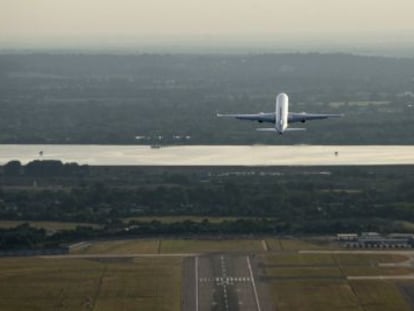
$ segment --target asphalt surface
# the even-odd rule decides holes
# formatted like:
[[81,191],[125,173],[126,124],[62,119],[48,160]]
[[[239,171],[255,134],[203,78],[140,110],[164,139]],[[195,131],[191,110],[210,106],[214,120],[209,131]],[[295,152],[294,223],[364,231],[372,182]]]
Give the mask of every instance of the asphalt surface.
[[414,164],[414,146],[332,146],[298,145],[275,146],[267,145],[257,145],[230,146],[226,145],[214,146],[196,145],[174,146],[164,146],[160,148],[151,148],[150,146],[122,145],[0,145],[0,166],[12,160],[18,160],[25,164],[31,161],[40,159],[49,160],[60,160],[64,162],[76,162],[80,164],[97,165],[166,166],[249,166],[253,165],[272,166],[297,165],[381,165]]
[[184,294],[183,311],[266,311],[271,310],[268,300],[262,292],[262,285],[258,285],[255,275],[254,263],[250,257],[246,255],[240,255],[219,254],[215,255],[195,256],[190,263],[190,257],[185,263],[184,274]]

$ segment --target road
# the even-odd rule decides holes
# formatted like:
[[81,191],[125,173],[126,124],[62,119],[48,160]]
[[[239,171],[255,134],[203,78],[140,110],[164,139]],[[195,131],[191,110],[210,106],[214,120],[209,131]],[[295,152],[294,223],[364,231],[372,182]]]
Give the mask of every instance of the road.
[[[187,287],[185,284],[184,305],[183,311],[266,311],[271,310],[270,305],[265,296],[260,290],[255,277],[254,268],[250,257],[246,255],[236,255],[223,254],[219,255],[214,255],[196,256],[191,264],[187,260],[187,267],[185,269],[187,276],[183,282],[187,282]],[[193,278],[191,282],[188,274]],[[190,272],[192,268],[194,272]],[[190,297],[191,294],[194,298]]]
[[49,160],[60,160],[64,162],[76,162],[80,164],[97,165],[163,166],[263,166],[308,165],[320,166],[331,165],[381,165],[414,164],[414,146],[316,146],[312,145],[276,146],[266,145],[253,146],[249,145],[239,146],[202,146],[198,145],[174,146],[155,148],[133,145],[125,146],[115,145],[0,145],[0,166],[12,160],[19,160],[24,164],[31,161],[40,159]]

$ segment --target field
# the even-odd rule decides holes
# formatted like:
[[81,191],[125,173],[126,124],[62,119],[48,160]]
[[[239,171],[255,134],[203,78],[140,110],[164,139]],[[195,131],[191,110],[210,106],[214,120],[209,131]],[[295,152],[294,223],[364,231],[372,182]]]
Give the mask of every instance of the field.
[[261,252],[264,250],[262,244],[260,240],[238,240],[233,240],[162,240],[160,249],[162,253],[177,253],[212,252]]
[[345,281],[339,281],[309,280],[305,281],[297,280],[292,280],[290,281],[272,282],[270,286],[275,305],[277,306],[277,310],[285,311],[286,310],[333,310],[337,309],[344,310],[359,310],[363,311],[363,309],[358,306],[358,300],[352,292],[352,290]]
[[249,217],[212,217],[190,216],[143,216],[141,217],[134,217],[124,218],[123,220],[126,224],[130,221],[146,222],[157,221],[164,223],[171,223],[187,221],[198,222],[202,222],[206,220],[211,223],[220,223],[224,221],[234,221],[240,219],[249,219]]
[[353,281],[349,283],[357,297],[360,304],[363,308],[363,310],[371,311],[390,310],[410,310],[406,302],[402,299],[401,295],[398,290],[397,286],[391,282],[381,281]]
[[356,281],[348,282],[344,280],[290,280],[288,281],[282,281],[272,282],[270,286],[277,310],[285,311],[289,310],[318,311],[344,310],[355,311],[406,311],[411,310],[401,295],[396,285],[391,282],[381,281]]
[[294,238],[296,239],[290,238],[267,238],[266,242],[270,251],[290,251],[303,250],[322,249],[327,248],[326,242],[322,245],[320,245],[314,241],[300,239]]
[[138,254],[143,253],[193,253],[216,252],[254,252],[277,251],[296,251],[300,249],[322,249],[321,245],[314,244],[310,242],[297,239],[280,239],[271,238],[262,240],[256,239],[158,239],[137,239],[133,240],[101,241],[94,242],[90,245],[82,249],[75,250],[76,253],[93,254],[101,254],[105,253],[118,254],[134,253]]
[[20,225],[25,223],[30,224],[30,226],[41,229],[56,231],[65,230],[72,230],[79,226],[87,226],[96,228],[100,227],[100,226],[96,224],[84,223],[64,222],[44,221],[15,221],[4,220],[0,221],[0,228],[12,228]]
[[414,274],[414,269],[407,267],[382,267],[381,263],[401,262],[405,260],[404,256],[382,254],[378,255],[344,254],[309,254],[276,253],[259,256],[259,274],[261,279],[268,284],[274,304],[278,310],[332,310],[336,309],[345,310],[366,310],[370,311],[389,310],[410,310],[409,305],[401,294],[398,287],[393,281],[377,280],[348,280],[347,276],[373,276]]
[[155,254],[159,252],[159,240],[153,239],[142,239],[138,240],[125,240],[105,241],[95,242],[88,244],[84,247],[75,248],[71,253],[76,254],[144,254],[142,253],[151,254]]
[[122,260],[108,260],[50,259],[27,258],[19,259],[0,259],[0,310],[110,310],[144,310],[171,311],[180,310],[181,302],[182,258],[157,258]]
[[[249,253],[255,266],[256,279],[260,286],[267,287],[274,306],[278,310],[286,311],[291,310],[354,310],[361,311],[410,310],[411,298],[413,294],[413,281],[403,280],[367,279],[373,276],[383,276],[414,275],[414,268],[408,265],[406,256],[386,253],[374,254],[310,253],[298,252],[296,248],[321,248],[321,244],[313,244],[309,240],[268,238],[264,239],[148,239],[101,241],[86,242],[84,248],[76,248],[71,257],[0,258],[0,310],[144,310],[148,311],[181,310],[182,300],[185,291],[182,287],[185,271],[182,257],[159,257],[158,254],[187,254],[210,253],[230,254]],[[96,254],[93,259],[82,259],[75,255]],[[154,254],[150,257],[139,257],[139,254]],[[129,258],[121,257],[128,254],[137,256]],[[362,277],[362,279],[348,279],[352,276]],[[109,257],[99,255],[114,255]]]
[[202,239],[198,240],[192,239],[139,239],[135,240],[95,241],[84,247],[74,249],[73,254],[154,254],[187,253],[221,252],[260,252],[264,251],[262,240],[242,240],[238,239],[232,240],[214,240]]

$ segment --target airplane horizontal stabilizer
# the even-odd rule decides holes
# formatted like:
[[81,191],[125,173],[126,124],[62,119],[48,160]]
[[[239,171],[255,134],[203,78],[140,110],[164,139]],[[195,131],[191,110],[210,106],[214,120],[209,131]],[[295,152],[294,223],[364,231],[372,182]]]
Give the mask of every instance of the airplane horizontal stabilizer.
[[291,131],[306,131],[306,128],[291,128],[287,127],[285,131],[288,131],[286,132]]
[[258,128],[255,130],[259,131],[266,132],[276,132],[278,131],[274,128]]
[[226,114],[217,113],[216,116],[219,117],[233,117],[236,115]]

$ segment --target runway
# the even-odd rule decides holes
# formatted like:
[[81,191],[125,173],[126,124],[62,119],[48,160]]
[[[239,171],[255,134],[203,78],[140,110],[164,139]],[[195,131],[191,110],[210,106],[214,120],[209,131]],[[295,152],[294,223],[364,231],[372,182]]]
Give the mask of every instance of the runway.
[[128,166],[324,166],[347,165],[404,165],[414,164],[414,146],[325,146],[303,145],[286,146],[252,145],[234,146],[224,145],[218,146],[196,145],[152,147],[148,146],[126,145],[0,145],[0,166],[12,160],[18,160],[24,164],[34,160],[60,160],[65,163],[72,162],[91,165]]
[[186,277],[184,281],[187,284],[184,296],[184,311],[228,311],[232,310],[245,311],[266,311],[271,309],[268,299],[264,299],[260,294],[253,269],[250,257],[245,255],[239,255],[217,254],[217,255],[195,256],[192,264],[187,260],[185,271]]

